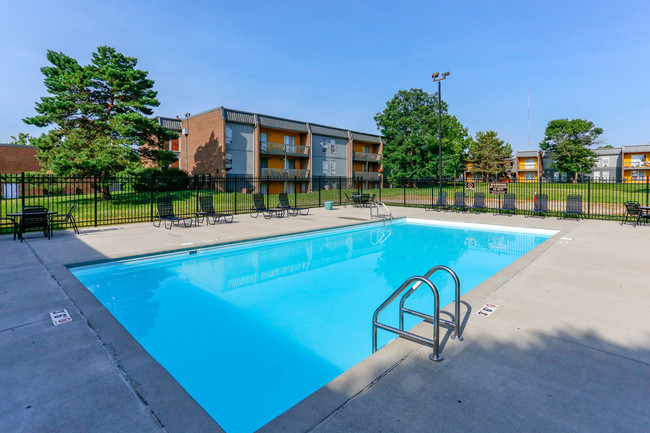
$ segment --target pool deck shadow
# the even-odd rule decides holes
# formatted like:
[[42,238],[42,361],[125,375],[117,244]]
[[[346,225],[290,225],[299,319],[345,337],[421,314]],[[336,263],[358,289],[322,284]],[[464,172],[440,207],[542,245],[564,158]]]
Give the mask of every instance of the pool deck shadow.
[[[648,292],[650,228],[619,225],[610,221],[578,221],[448,212],[426,212],[422,209],[390,207],[394,215],[430,219],[556,229],[557,235],[463,296],[464,341],[452,340],[445,328],[441,328],[443,362],[429,361],[429,349],[398,338],[260,429],[265,432],[417,432],[443,431],[650,432],[650,296]],[[0,410],[0,427],[3,431],[222,432],[219,426],[70,273],[65,265],[107,260],[340,226],[369,221],[369,210],[346,207],[334,212],[313,208],[308,216],[266,220],[238,214],[235,224],[166,229],[140,224],[82,229],[80,235],[58,231],[52,240],[34,237],[21,244],[8,236],[0,237],[0,386],[5,397]],[[48,313],[66,307],[74,320],[54,327]],[[488,302],[501,305],[490,317],[478,316],[475,312]],[[422,323],[413,330],[431,336],[431,324]]]

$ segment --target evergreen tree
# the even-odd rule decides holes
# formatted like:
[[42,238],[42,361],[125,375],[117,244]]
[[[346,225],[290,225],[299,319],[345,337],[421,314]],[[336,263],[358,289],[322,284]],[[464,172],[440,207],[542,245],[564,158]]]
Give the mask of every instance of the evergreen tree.
[[49,94],[36,103],[36,116],[25,118],[23,122],[41,127],[52,127],[49,131],[30,141],[40,149],[37,156],[42,162],[45,169],[59,175],[86,176],[109,176],[127,169],[133,169],[145,163],[155,164],[166,163],[174,159],[173,153],[160,149],[160,144],[177,135],[158,125],[152,116],[153,108],[158,106],[157,92],[153,90],[154,82],[147,78],[147,72],[136,69],[137,59],[118,53],[114,48],[103,46],[96,50],[89,65],[83,66],[74,59],[60,52],[48,51],[47,58],[52,65],[40,68],[45,77],[44,83]]
[[472,162],[472,171],[487,179],[496,178],[505,173],[506,170],[513,153],[510,145],[499,138],[497,133],[493,131],[484,132],[480,131],[476,134],[476,138],[470,146],[468,161]]

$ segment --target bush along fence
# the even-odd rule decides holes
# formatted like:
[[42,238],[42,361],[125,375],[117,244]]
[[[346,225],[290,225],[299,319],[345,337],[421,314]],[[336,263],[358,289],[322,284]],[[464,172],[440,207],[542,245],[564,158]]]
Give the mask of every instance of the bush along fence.
[[[278,193],[287,192],[292,205],[311,207],[322,207],[325,201],[332,201],[339,206],[348,203],[354,194],[365,193],[389,205],[458,210],[457,200],[461,200],[470,209],[476,202],[475,197],[484,196],[484,212],[499,212],[503,205],[505,188],[511,201],[514,193],[514,209],[510,213],[529,214],[536,208],[535,202],[542,199],[546,202],[549,216],[562,216],[569,196],[581,196],[583,218],[620,220],[625,214],[624,202],[635,201],[646,206],[650,204],[648,177],[639,182],[603,181],[584,180],[574,184],[543,179],[533,182],[522,181],[496,185],[485,182],[466,182],[456,179],[405,179],[394,182],[365,183],[360,179],[340,177],[316,177],[309,179],[278,177],[229,176],[225,178],[206,175],[167,178],[163,176],[127,176],[82,178],[53,176],[44,174],[0,175],[0,217],[19,211],[26,205],[41,205],[60,214],[66,213],[76,203],[75,219],[80,227],[152,221],[156,215],[156,200],[161,197],[172,197],[177,215],[190,215],[198,210],[200,196],[213,196],[214,207],[217,211],[235,214],[249,213],[253,205],[253,193],[264,193],[267,207],[275,207],[279,204]],[[444,199],[441,206],[437,206],[441,195]]]

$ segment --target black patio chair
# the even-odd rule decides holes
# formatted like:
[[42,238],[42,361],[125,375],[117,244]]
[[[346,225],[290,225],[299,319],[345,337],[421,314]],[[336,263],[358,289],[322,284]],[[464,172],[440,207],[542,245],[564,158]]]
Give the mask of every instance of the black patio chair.
[[273,209],[268,209],[265,204],[264,195],[259,193],[257,194],[253,194],[253,198],[254,204],[251,210],[250,216],[256,219],[261,212],[265,219],[269,219],[274,216],[279,217],[279,218],[284,217],[284,210],[279,208]]
[[345,208],[348,204],[354,206],[354,199],[349,196],[348,193],[344,193],[345,199],[346,200],[342,203]]
[[513,193],[508,193],[504,195],[504,198],[500,211],[503,212],[505,211],[511,214],[516,212],[516,195]]
[[[225,223],[233,223],[234,216],[231,214],[216,212],[214,208],[213,196],[200,196],[199,201],[200,211],[196,213],[197,219],[201,220],[205,217],[208,224],[216,224],[222,217]],[[212,220],[212,223],[209,221]]]
[[53,230],[55,224],[70,224],[76,234],[80,234],[74,218],[73,214],[78,204],[74,204],[69,210],[67,214],[63,215],[54,215],[50,217],[50,224]]
[[440,210],[445,207],[447,206],[447,192],[445,191],[439,191],[438,193],[438,197],[437,201],[433,204],[432,204],[430,208],[426,208],[426,210]]
[[485,209],[485,193],[483,192],[475,192],[474,195],[472,209],[477,210],[481,210]]
[[574,217],[578,219],[583,215],[582,204],[582,196],[578,194],[571,194],[567,196],[566,202],[566,206],[565,211],[561,214],[559,218],[566,217]]
[[17,222],[12,218],[8,217],[0,217],[0,230],[4,228],[11,228],[14,240],[16,240],[17,235],[19,226]]
[[295,206],[291,206],[289,202],[288,195],[285,193],[280,193],[279,196],[279,204],[277,207],[286,211],[288,215],[297,216],[298,214],[303,215],[309,215],[309,208],[305,207]]
[[637,202],[630,201],[632,202],[625,202],[626,212],[625,218],[621,221],[621,225],[627,222],[628,217],[632,218],[634,221],[633,227],[635,227],[642,221],[645,225],[650,218],[650,213],[640,208],[640,204]]
[[548,213],[548,194],[538,194],[535,199],[533,209],[530,213],[532,217],[536,215],[545,218]]
[[48,210],[47,208],[41,205],[26,205],[22,207],[22,212],[47,212]]
[[[157,217],[153,221],[153,225],[156,227],[160,227],[163,222],[166,229],[171,229],[173,225],[179,226],[181,221],[182,221],[185,227],[191,227],[194,217],[182,216],[177,216],[174,211],[173,204],[171,197],[166,197],[157,199]],[[189,226],[187,222],[189,219]]]
[[51,233],[50,220],[48,212],[33,207],[28,209],[24,209],[18,225],[18,237],[22,243],[25,235],[24,234],[29,231],[42,231],[45,236],[49,239],[51,239]]
[[361,207],[369,207],[370,205],[370,194],[368,193],[362,193],[360,197],[360,203]]
[[465,192],[463,191],[456,191],[454,195],[454,208],[458,211],[464,212],[466,209],[465,196]]

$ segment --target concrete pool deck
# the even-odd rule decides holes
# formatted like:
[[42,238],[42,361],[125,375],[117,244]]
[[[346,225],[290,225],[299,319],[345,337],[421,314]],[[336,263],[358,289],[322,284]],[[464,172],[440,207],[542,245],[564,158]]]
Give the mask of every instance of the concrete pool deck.
[[[554,229],[561,232],[463,297],[464,342],[450,340],[442,327],[442,363],[428,361],[430,350],[399,338],[261,428],[265,432],[420,432],[440,431],[650,432],[650,228],[623,226],[611,221],[581,221],[438,212],[392,207],[395,216]],[[70,273],[65,265],[119,258],[358,223],[369,221],[369,210],[349,208],[312,209],[309,216],[267,220],[238,214],[233,224],[164,230],[148,223],[82,229],[80,235],[58,231],[50,242],[34,233],[22,244],[7,236],[0,237],[0,387],[4,398],[0,410],[0,429],[13,432],[58,431],[145,432],[218,432],[223,431],[161,366],[142,349],[107,311]],[[66,307],[74,320],[54,327],[48,313]],[[490,317],[477,316],[476,311],[487,302],[501,305]],[[430,336],[430,325],[422,323],[415,330]]]

